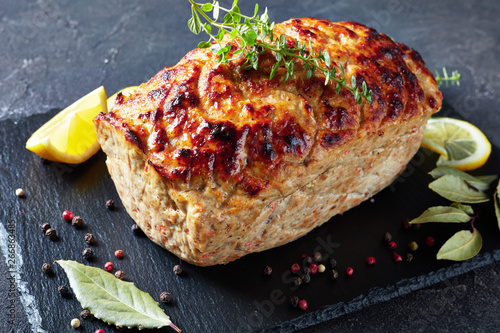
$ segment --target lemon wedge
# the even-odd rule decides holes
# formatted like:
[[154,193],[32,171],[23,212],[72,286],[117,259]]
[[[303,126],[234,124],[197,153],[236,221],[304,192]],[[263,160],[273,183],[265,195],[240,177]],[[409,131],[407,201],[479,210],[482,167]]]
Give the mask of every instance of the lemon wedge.
[[108,98],[107,103],[107,108],[108,112],[111,112],[114,105],[115,100],[117,95],[121,92],[123,95],[127,97],[133,94],[134,92],[138,87],[139,86],[131,86],[123,89]]
[[488,159],[491,152],[491,144],[483,133],[476,127],[468,122],[456,119],[443,117],[437,117],[428,119],[426,128],[424,132],[424,139],[420,147],[428,149],[441,155],[436,164],[442,166],[449,166],[464,171],[468,171],[476,169],[484,165]]
[[28,140],[26,144],[26,148],[31,151],[48,160],[59,162],[74,164],[82,163],[88,159],[98,151],[100,147],[96,137],[92,120],[95,116],[101,112],[107,112],[107,105],[105,89],[101,86],[67,107],[56,115],[36,131]]

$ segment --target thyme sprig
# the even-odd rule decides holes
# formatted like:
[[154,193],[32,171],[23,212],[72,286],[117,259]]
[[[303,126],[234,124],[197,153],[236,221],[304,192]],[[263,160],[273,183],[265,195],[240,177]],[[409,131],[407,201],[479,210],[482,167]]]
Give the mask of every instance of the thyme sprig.
[[[188,22],[188,28],[197,35],[203,31],[209,35],[209,41],[203,41],[198,44],[198,48],[210,48],[218,57],[219,64],[242,58],[246,59],[241,68],[246,70],[258,68],[259,56],[267,50],[272,52],[276,60],[270,72],[270,80],[274,77],[280,67],[284,67],[286,71],[283,81],[290,79],[294,73],[294,58],[302,61],[309,80],[317,71],[325,75],[325,85],[336,83],[335,91],[338,95],[344,88],[351,91],[357,103],[362,105],[363,97],[369,105],[372,101],[372,91],[368,89],[366,82],[362,81],[361,88],[357,86],[355,75],[351,76],[350,84],[346,83],[344,69],[339,63],[340,73],[337,78],[337,71],[331,60],[329,53],[320,49],[316,52],[313,48],[310,38],[307,43],[295,39],[292,47],[288,44],[285,35],[274,36],[273,31],[275,23],[270,21],[266,8],[263,14],[259,15],[259,7],[257,3],[252,17],[242,14],[237,4],[239,0],[234,0],[232,7],[228,9],[220,6],[219,2],[215,0],[211,3],[198,3],[190,0],[192,16]],[[230,36],[230,42],[226,44],[221,43],[226,33]],[[225,12],[223,19],[219,21],[220,12]],[[229,56],[234,45],[237,49]],[[212,12],[212,17],[206,14]],[[206,22],[202,24],[202,17]],[[212,33],[213,28],[218,29]]]
[[444,82],[446,83],[446,87],[448,87],[450,82],[453,84],[451,85],[456,84],[458,87],[460,84],[460,80],[461,76],[459,72],[455,69],[452,73],[451,76],[449,76],[445,67],[442,68],[443,73],[442,77],[438,71],[435,72],[435,78],[439,87]]

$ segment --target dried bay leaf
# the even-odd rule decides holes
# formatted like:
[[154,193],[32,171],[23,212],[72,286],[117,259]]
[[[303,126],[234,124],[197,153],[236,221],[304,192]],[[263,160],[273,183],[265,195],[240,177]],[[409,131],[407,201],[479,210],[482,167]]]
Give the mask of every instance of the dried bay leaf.
[[429,183],[429,188],[443,197],[451,201],[463,203],[480,203],[489,201],[487,194],[473,187],[466,181],[457,176],[453,175],[445,175]]
[[499,177],[494,175],[484,176],[480,176],[476,177],[471,175],[467,173],[451,167],[445,166],[439,166],[428,173],[435,179],[439,178],[446,175],[451,175],[456,176],[466,181],[471,185],[477,189],[481,191],[487,191],[490,187],[491,183]]
[[447,206],[437,206],[435,207],[430,207],[425,211],[418,217],[410,221],[410,224],[418,224],[432,222],[449,222],[453,223],[458,222],[466,222],[470,221],[470,216],[462,210],[458,208]]
[[455,202],[451,204],[451,207],[454,207],[459,209],[463,211],[469,215],[473,215],[474,213],[473,209],[472,207],[468,205],[464,205],[460,203]]
[[169,318],[150,295],[140,290],[131,282],[126,282],[118,279],[113,275],[101,269],[81,264],[75,261],[69,260],[58,260],[57,262],[64,270],[69,280],[70,285],[82,307],[89,310],[94,316],[102,320],[106,323],[129,328],[136,327],[140,329],[157,328],[169,326],[178,332],[180,331],[170,320]]
[[494,196],[494,201],[495,213],[496,215],[499,228],[500,228],[500,182],[499,182],[496,189]]
[[482,238],[478,230],[474,228],[472,233],[468,230],[463,230],[458,232],[445,242],[445,244],[441,247],[436,256],[438,260],[446,259],[448,260],[461,261],[469,259],[473,257],[478,254],[481,249],[482,245]]

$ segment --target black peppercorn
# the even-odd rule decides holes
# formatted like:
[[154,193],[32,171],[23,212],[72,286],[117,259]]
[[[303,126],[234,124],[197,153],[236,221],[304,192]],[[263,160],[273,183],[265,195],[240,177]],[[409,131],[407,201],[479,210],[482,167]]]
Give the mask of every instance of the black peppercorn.
[[173,271],[176,275],[180,275],[182,274],[183,270],[181,265],[175,265],[173,269]]
[[302,279],[304,283],[309,283],[311,280],[311,276],[308,274],[307,274],[303,276]]
[[268,276],[271,275],[272,271],[272,268],[269,266],[265,266],[264,271],[264,275]]
[[311,273],[311,271],[309,267],[303,267],[302,270],[303,274],[306,275],[310,275]]
[[90,248],[86,248],[82,251],[82,255],[85,259],[89,260],[93,258],[94,254],[92,249]]
[[143,235],[143,231],[141,230],[137,224],[133,224],[131,228],[132,232],[137,236],[141,236]]
[[121,270],[119,270],[115,272],[115,277],[120,280],[124,279],[125,275],[125,272]]
[[51,265],[48,263],[44,263],[42,266],[42,272],[46,274],[52,273],[51,272]]
[[305,266],[309,266],[314,261],[312,257],[308,256],[304,258],[303,261],[303,265]]
[[85,242],[89,244],[91,244],[95,243],[95,238],[93,234],[89,233],[88,232],[85,236]]
[[106,208],[110,209],[108,210],[113,210],[115,207],[115,201],[111,199],[109,200],[107,200],[106,203]]
[[46,236],[53,240],[57,238],[57,233],[55,229],[50,228],[46,230],[45,233]]
[[402,221],[402,225],[404,229],[408,229],[411,228],[411,224],[409,222],[411,221],[407,218],[404,218]]
[[412,226],[413,230],[417,231],[421,229],[421,224],[412,224]]
[[83,220],[80,216],[77,216],[73,217],[72,221],[72,225],[76,227],[82,227],[84,223],[83,224]]
[[296,296],[292,296],[290,299],[290,305],[294,307],[297,307],[299,302],[299,298]]
[[85,320],[92,320],[94,318],[90,311],[86,309],[85,309],[80,313],[80,317]]
[[407,253],[406,260],[407,262],[411,262],[412,261],[414,256],[413,255],[412,253]]
[[314,257],[313,257],[316,262],[318,262],[322,260],[322,254],[319,252],[315,252],[314,255]]
[[332,269],[329,273],[329,275],[332,280],[336,280],[337,279],[339,274],[338,275],[338,271],[333,269],[333,271]]
[[61,296],[64,297],[68,297],[69,295],[69,290],[67,286],[62,285],[58,287],[58,291]]
[[170,303],[171,301],[171,294],[168,292],[162,292],[160,295],[160,301],[164,303]]
[[331,268],[335,268],[337,265],[337,261],[333,258],[331,258],[330,261]]
[[392,241],[392,236],[389,232],[385,232],[384,236],[383,237],[383,241],[386,243],[388,243]]
[[297,286],[301,285],[302,283],[302,278],[299,277],[295,277],[293,281],[294,285]]
[[126,329],[127,328],[123,327],[117,325],[116,327],[116,331],[117,330],[121,332],[125,331]]
[[43,233],[44,231],[44,234],[47,230],[51,228],[50,224],[48,223],[43,223],[40,227]]

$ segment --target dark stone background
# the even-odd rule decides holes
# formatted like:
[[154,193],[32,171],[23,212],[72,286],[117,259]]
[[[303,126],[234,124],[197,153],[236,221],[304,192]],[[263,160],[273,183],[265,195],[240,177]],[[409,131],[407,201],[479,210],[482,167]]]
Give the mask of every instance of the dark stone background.
[[[104,85],[109,95],[122,87],[140,84],[165,66],[173,65],[201,39],[189,32],[185,23],[190,15],[188,1],[80,1],[60,0],[16,1],[0,0],[0,119],[3,131],[0,137],[4,143],[21,145],[27,138],[26,127],[32,132],[53,114],[100,85]],[[442,115],[451,115],[469,120],[481,128],[494,144],[493,155],[487,171],[498,173],[500,108],[497,92],[500,88],[499,60],[500,56],[500,1],[344,1],[311,0],[299,1],[260,1],[261,7],[267,6],[271,17],[277,22],[293,17],[310,16],[337,20],[352,20],[367,24],[418,50],[432,70],[445,66],[449,69],[458,69],[463,77],[461,87],[442,88],[445,99]],[[429,283],[413,284],[415,290],[398,297],[394,294],[385,298],[390,300],[370,306],[370,302],[346,309],[346,315],[330,320],[326,314],[306,317],[298,327],[324,322],[308,328],[303,332],[321,332],[344,331],[350,332],[397,331],[425,332],[442,331],[466,331],[489,332],[499,330],[500,268],[494,246],[490,245],[478,260],[447,271],[444,264],[432,264],[432,271],[442,268],[439,282],[423,289]],[[0,158],[2,192],[1,221],[5,226],[10,218],[15,218],[22,233],[35,232],[39,224],[36,217],[23,218],[16,209],[30,205],[16,202],[12,192],[18,186],[33,187],[32,196],[45,196],[44,188],[23,183],[24,163],[32,163],[33,157],[22,151],[16,163],[16,149],[5,145]],[[5,261],[0,259],[1,331],[29,332],[31,328],[23,311],[18,309],[15,327],[6,324],[5,302],[9,286]],[[59,308],[42,309],[44,328],[50,332],[71,331],[68,320],[77,314],[75,305]],[[29,287],[41,292],[33,296],[42,306],[54,304],[51,294],[46,289],[52,287],[39,277],[39,261],[26,257]],[[201,313],[192,313],[194,324],[176,323],[187,332],[196,332],[196,322],[210,320]],[[87,165],[93,167],[91,175],[106,185],[106,180],[94,175],[103,168],[101,153]],[[178,308],[165,310],[175,319],[189,314],[189,304],[179,304]],[[255,1],[241,1],[243,12],[251,12]],[[33,250],[47,251],[45,242],[30,244]],[[71,188],[63,184],[64,194],[77,201],[79,196],[72,196]],[[228,330],[226,325],[214,323],[211,327],[216,331]],[[499,238],[498,232],[484,227],[491,239]],[[199,282],[203,285],[216,288],[214,281],[207,279]],[[267,257],[265,253],[244,262],[251,263]],[[29,236],[18,235],[22,245],[30,240]],[[148,240],[138,240],[139,245],[148,248]],[[154,256],[163,252],[150,245]],[[82,184],[77,180],[71,183],[81,190]],[[296,245],[292,245],[273,253],[282,253]],[[274,330],[291,331],[285,325]],[[307,238],[293,244],[305,245]],[[34,223],[33,229],[21,222]],[[201,272],[193,268],[192,277]],[[350,217],[361,214],[357,209]],[[164,254],[171,262],[174,257]],[[218,270],[229,271],[226,266]],[[343,312],[338,310],[332,318]],[[80,243],[74,253],[79,253]],[[81,331],[90,331],[88,326]]]

